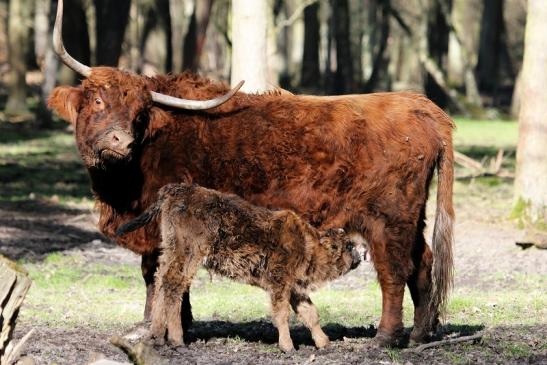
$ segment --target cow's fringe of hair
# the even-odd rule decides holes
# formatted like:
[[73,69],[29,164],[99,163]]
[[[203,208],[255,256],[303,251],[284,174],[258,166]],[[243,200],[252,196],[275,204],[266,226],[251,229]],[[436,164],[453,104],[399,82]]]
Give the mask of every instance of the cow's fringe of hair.
[[133,231],[146,225],[156,218],[161,212],[161,206],[164,200],[160,198],[155,203],[139,216],[124,224],[117,228],[116,232],[116,236],[120,236]]
[[448,298],[448,295],[453,285],[454,273],[454,266],[453,251],[454,239],[453,235],[454,217],[452,202],[453,176],[453,152],[451,142],[449,141],[445,143],[438,161],[438,180],[437,205],[432,244],[433,257],[432,278],[432,286],[429,305],[429,312],[430,328],[433,329],[437,318],[436,313],[442,318],[445,316]]

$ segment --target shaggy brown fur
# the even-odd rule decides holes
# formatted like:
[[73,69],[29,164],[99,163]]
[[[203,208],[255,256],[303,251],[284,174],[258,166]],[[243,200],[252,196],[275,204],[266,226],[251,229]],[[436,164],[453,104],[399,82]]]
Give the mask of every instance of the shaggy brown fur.
[[[445,113],[424,96],[408,93],[389,93],[327,97],[304,96],[281,93],[250,95],[239,93],[222,106],[202,112],[178,110],[155,106],[148,95],[150,90],[190,99],[207,99],[226,93],[228,87],[188,74],[147,78],[111,68],[93,68],[91,76],[76,88],[59,87],[50,96],[50,106],[75,124],[77,144],[90,175],[100,214],[99,228],[108,236],[113,237],[116,227],[140,214],[153,202],[160,187],[168,183],[184,181],[226,192],[235,193],[254,204],[267,207],[291,209],[318,228],[343,227],[347,232],[362,236],[368,242],[382,291],[383,307],[377,337],[379,344],[396,343],[402,332],[402,306],[405,284],[409,287],[415,308],[413,340],[423,341],[436,323],[439,310],[445,304],[452,277],[452,230],[454,218],[452,203],[453,161],[452,136],[453,123]],[[143,255],[143,270],[150,300],[160,236],[157,225],[151,224],[117,240],[119,244]],[[432,253],[424,240],[425,210],[430,182],[436,168],[439,174],[437,205]],[[123,131],[125,142],[122,150],[113,143]]]
[[151,330],[153,336],[162,340],[167,332],[168,338],[174,345],[182,345],[182,336],[180,316],[182,294],[189,290],[193,276],[202,264],[212,272],[262,288],[270,294],[273,320],[279,332],[279,346],[284,351],[294,350],[288,327],[289,307],[293,308],[301,320],[310,330],[317,347],[322,348],[328,344],[328,338],[320,328],[317,310],[309,298],[309,291],[324,282],[335,279],[356,267],[360,261],[359,253],[342,230],[331,230],[321,233],[299,218],[294,212],[287,210],[273,211],[253,205],[234,195],[187,184],[170,184],[160,189],[158,201],[146,212],[118,229],[118,235],[132,231],[148,223],[161,214],[162,253],[156,279],[157,284],[154,299]]

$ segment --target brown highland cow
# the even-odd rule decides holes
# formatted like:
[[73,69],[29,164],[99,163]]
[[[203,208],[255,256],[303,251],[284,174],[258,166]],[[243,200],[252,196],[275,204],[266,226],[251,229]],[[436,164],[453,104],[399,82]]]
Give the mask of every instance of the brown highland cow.
[[291,306],[302,322],[311,332],[313,340],[318,348],[326,346],[329,340],[320,327],[317,310],[308,295],[310,290],[327,281],[332,280],[357,267],[360,261],[359,253],[342,229],[332,229],[321,233],[289,210],[273,211],[253,205],[232,194],[226,194],[194,185],[180,184],[170,184],[160,189],[157,201],[143,214],[119,228],[116,233],[121,235],[141,227],[161,215],[161,230],[162,240],[152,314],[151,334],[162,343],[166,332],[169,340],[173,345],[181,345],[183,336],[181,324],[181,295],[190,289],[192,278],[202,264],[210,271],[245,283],[263,288],[270,294],[273,321],[279,331],[279,347],[286,352],[295,349],[290,337],[288,322]]
[[[280,93],[248,95],[191,74],[157,76],[150,78],[108,67],[88,67],[71,58],[62,45],[60,27],[62,15],[62,0],[60,0],[55,33],[56,51],[65,63],[86,77],[79,87],[57,87],[50,96],[49,104],[60,116],[74,124],[76,143],[90,178],[100,216],[99,229],[113,239],[117,227],[142,213],[155,201],[158,190],[167,183],[186,182],[238,195],[253,204],[270,208],[290,209],[321,230],[340,227],[353,236],[367,241],[382,291],[382,314],[375,341],[381,345],[397,344],[403,335],[402,308],[405,285],[409,288],[414,305],[414,327],[411,334],[411,341],[424,341],[435,327],[439,313],[444,307],[452,280],[453,264],[452,254],[454,214],[452,203],[453,166],[452,132],[453,123],[445,113],[424,96],[410,93],[386,93],[321,97]],[[116,239],[117,243],[143,256],[142,268],[147,288],[146,312],[149,316],[160,241],[158,225],[152,224]],[[424,233],[429,186],[436,169],[438,173],[436,210],[431,251],[426,243]],[[188,309],[183,318],[187,324],[192,315]],[[190,308],[186,294],[183,308]]]

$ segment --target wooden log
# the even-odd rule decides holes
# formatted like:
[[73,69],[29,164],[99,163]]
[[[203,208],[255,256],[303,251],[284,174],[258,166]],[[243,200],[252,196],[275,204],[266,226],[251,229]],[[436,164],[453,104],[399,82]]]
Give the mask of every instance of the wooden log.
[[11,342],[12,337],[20,307],[30,287],[31,282],[26,271],[11,261],[0,255],[0,322],[1,326],[0,331],[0,363],[9,365],[15,362],[20,352],[25,341],[32,335],[28,334],[20,343],[16,345]]

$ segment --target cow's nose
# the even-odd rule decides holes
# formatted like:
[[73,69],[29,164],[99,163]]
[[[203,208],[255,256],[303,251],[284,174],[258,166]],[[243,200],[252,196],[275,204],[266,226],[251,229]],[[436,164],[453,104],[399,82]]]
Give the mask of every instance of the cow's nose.
[[352,253],[352,264],[350,269],[355,269],[360,264],[361,260],[361,256],[360,254],[356,248],[353,248]]
[[126,150],[130,150],[132,147],[134,143],[134,138],[128,134],[122,132],[116,131],[112,133],[112,143],[116,148]]

